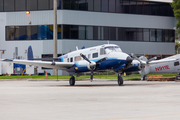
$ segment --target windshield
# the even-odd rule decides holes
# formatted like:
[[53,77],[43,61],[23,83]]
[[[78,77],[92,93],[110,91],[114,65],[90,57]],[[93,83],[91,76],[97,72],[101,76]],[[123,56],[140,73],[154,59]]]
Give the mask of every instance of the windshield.
[[109,47],[105,47],[105,49],[106,53],[113,52],[122,52],[122,50],[117,46],[107,46]]

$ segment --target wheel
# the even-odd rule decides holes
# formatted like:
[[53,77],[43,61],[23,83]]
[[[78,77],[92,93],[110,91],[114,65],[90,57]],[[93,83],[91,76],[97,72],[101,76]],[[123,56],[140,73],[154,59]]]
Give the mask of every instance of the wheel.
[[144,75],[143,80],[145,80],[146,75],[145,77]]
[[123,85],[123,79],[121,75],[122,74],[118,74],[118,84],[119,86]]
[[74,86],[75,84],[75,77],[73,75],[69,80],[69,82],[70,86]]

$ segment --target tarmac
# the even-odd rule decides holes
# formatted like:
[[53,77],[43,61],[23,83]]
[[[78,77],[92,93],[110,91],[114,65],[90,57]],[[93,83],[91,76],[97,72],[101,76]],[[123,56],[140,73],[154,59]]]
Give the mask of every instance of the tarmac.
[[172,82],[161,82],[133,81],[124,81],[124,86],[118,86],[117,81],[113,80],[96,80],[92,82],[88,80],[80,81],[76,81],[76,86],[69,86],[69,81],[65,80],[56,81],[52,80],[46,81],[32,80],[0,80],[0,120],[170,120],[180,120],[180,82],[170,81]]

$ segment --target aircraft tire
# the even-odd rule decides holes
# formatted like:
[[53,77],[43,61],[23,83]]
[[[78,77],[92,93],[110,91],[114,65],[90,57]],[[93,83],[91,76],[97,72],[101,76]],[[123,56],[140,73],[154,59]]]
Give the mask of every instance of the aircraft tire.
[[121,75],[122,74],[118,74],[118,84],[119,86],[123,85],[123,79]]
[[75,84],[75,77],[73,75],[69,80],[69,82],[70,86],[74,86]]

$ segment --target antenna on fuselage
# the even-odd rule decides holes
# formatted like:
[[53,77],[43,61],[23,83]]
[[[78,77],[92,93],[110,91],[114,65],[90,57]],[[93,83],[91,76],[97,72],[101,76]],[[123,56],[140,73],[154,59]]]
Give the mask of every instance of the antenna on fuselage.
[[78,50],[78,47],[76,45],[76,50]]
[[109,41],[107,41],[108,43],[109,45]]

